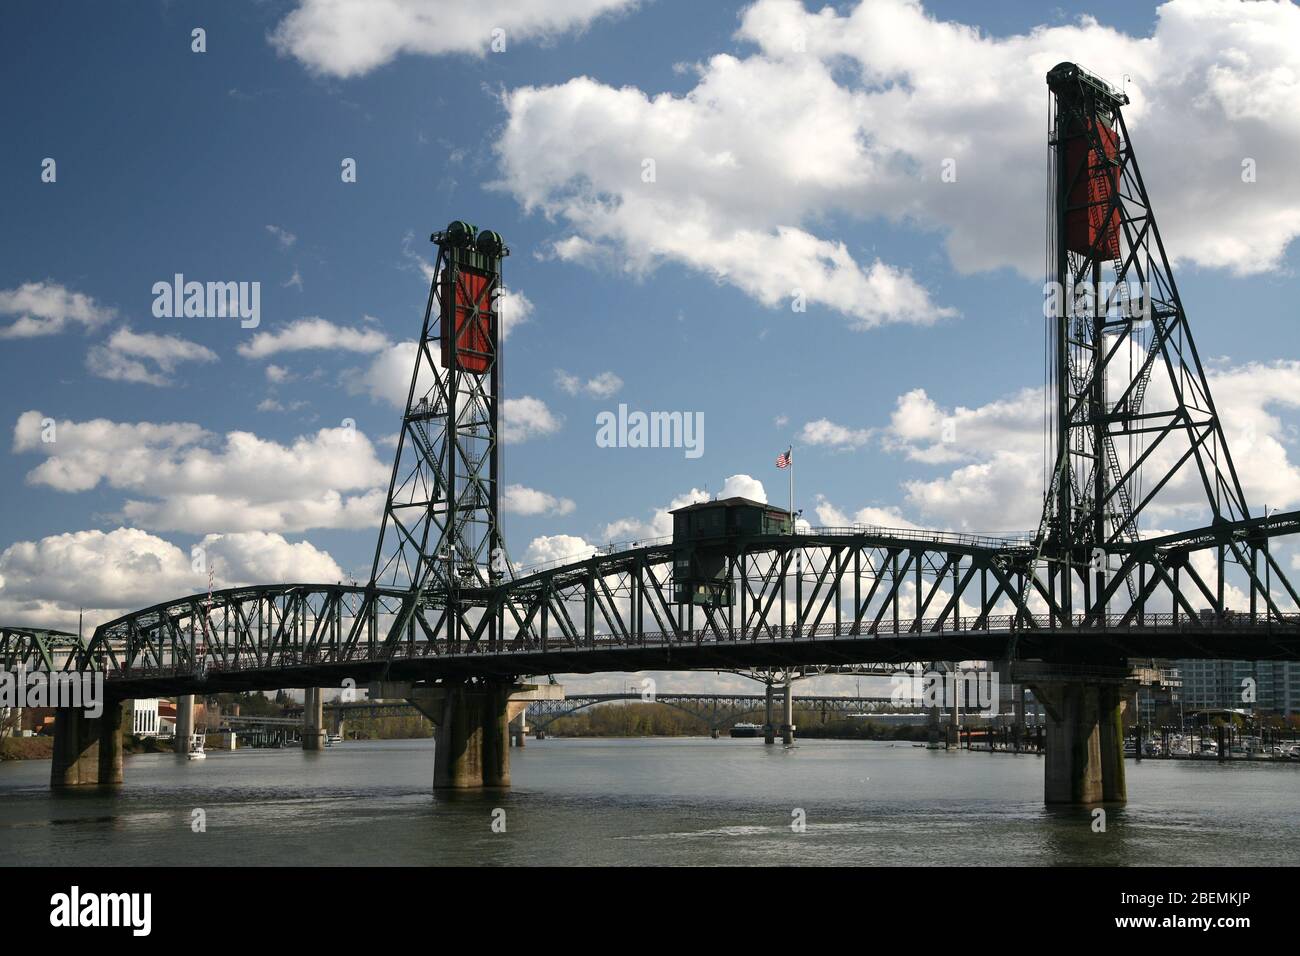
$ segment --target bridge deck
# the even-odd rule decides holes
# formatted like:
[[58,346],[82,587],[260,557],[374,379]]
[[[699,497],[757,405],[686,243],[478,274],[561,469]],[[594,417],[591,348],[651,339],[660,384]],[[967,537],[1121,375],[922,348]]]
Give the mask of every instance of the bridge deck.
[[[997,630],[857,634],[829,625],[812,633],[751,635],[743,639],[703,630],[681,635],[649,634],[634,643],[612,635],[599,635],[585,646],[522,647],[506,642],[453,649],[444,642],[423,641],[395,646],[388,658],[373,657],[362,647],[333,657],[312,652],[278,654],[272,663],[254,658],[209,667],[202,677],[188,670],[161,668],[123,668],[111,674],[107,684],[116,696],[200,693],[305,686],[339,686],[349,677],[359,685],[373,680],[510,679],[531,674],[698,670],[725,670],[844,663],[904,663],[919,660],[1005,660],[1010,654],[1013,632],[1008,628]],[[1020,659],[1088,662],[1157,657],[1266,660],[1300,657],[1300,617],[1292,615],[1284,622],[1211,628],[1194,621],[1113,628],[1021,630],[1015,642]]]

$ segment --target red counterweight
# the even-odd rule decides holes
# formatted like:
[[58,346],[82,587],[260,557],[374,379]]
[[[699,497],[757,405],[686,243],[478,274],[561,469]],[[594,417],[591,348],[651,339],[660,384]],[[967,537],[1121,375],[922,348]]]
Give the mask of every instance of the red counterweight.
[[449,326],[454,318],[456,361],[461,370],[480,374],[488,370],[493,358],[493,333],[497,319],[494,300],[495,284],[493,276],[462,265],[457,271],[455,284],[444,281],[440,306],[441,316],[441,363],[444,368],[451,368],[453,339]]
[[[1119,188],[1119,140],[1116,132],[1105,125],[1089,120],[1087,134],[1071,138],[1066,145],[1065,156],[1067,182],[1074,184],[1069,192],[1065,226],[1067,249],[1087,255],[1097,244],[1099,259],[1115,259],[1119,257],[1120,212],[1118,208],[1111,208],[1112,197]],[[1090,145],[1094,129],[1100,141],[1101,151]]]

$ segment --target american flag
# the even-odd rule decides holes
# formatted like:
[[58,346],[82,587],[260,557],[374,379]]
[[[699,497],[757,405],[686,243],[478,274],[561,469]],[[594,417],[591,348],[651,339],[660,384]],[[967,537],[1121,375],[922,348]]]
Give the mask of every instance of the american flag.
[[787,468],[792,464],[791,451],[793,449],[788,449],[776,458],[776,466],[781,469]]

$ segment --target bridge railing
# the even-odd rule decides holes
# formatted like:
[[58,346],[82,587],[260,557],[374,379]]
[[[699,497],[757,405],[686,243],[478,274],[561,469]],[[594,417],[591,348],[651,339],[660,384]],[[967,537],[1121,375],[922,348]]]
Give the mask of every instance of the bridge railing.
[[620,542],[613,542],[598,546],[593,546],[590,550],[577,552],[556,558],[520,567],[515,572],[515,578],[523,577],[546,570],[585,561],[595,557],[606,556],[628,551],[672,543],[672,535],[667,535]]
[[[1032,533],[992,534],[942,531],[911,528],[898,528],[861,524],[846,526],[830,526],[810,527],[798,534],[803,537],[842,536],[889,538],[928,544],[954,545],[993,550],[1020,550],[1034,547],[1035,538]],[[662,536],[610,543],[545,561],[522,566],[515,570],[515,578],[586,561],[595,557],[607,556],[638,549],[672,544],[673,535]]]
[[[985,621],[973,615],[954,616],[856,626],[845,622],[806,627],[797,625],[757,626],[750,628],[705,627],[692,630],[645,632],[628,636],[602,632],[579,640],[512,637],[495,641],[461,642],[456,647],[446,640],[403,642],[386,650],[380,645],[367,644],[339,650],[278,651],[266,658],[253,655],[237,660],[208,660],[202,671],[211,676],[257,670],[289,669],[362,663],[570,650],[580,652],[633,648],[821,641],[876,639],[915,639],[955,633],[1009,633],[1016,626],[1016,615],[990,615]],[[1068,629],[1044,614],[1020,616],[1020,633],[1072,631],[1081,634],[1152,632],[1192,633],[1209,630],[1250,633],[1282,628],[1292,634],[1300,625],[1300,612],[1253,618],[1242,612],[1219,616],[1176,614],[1170,612],[1129,617],[1116,614],[1094,622],[1081,614],[1074,617]],[[168,676],[192,676],[200,672],[187,667],[122,667],[107,674],[111,680]]]
[[1033,547],[1035,539],[1033,534],[1027,533],[1000,535],[977,533],[940,531],[924,529],[904,529],[860,524],[854,524],[849,526],[832,526],[811,528],[802,534],[806,536],[859,536],[889,538],[932,544],[958,545],[992,550],[1023,549]]
[[[892,622],[854,627],[852,623],[831,623],[810,627],[792,625],[745,628],[708,627],[672,632],[649,632],[628,636],[606,633],[594,635],[577,643],[565,640],[542,642],[536,639],[526,642],[517,638],[445,651],[429,652],[454,654],[515,653],[528,650],[575,649],[612,649],[624,647],[673,646],[686,644],[820,641],[830,639],[895,638],[918,638],[955,633],[1009,633],[1018,626],[1020,633],[1069,631],[1085,634],[1168,632],[1189,633],[1211,629],[1254,633],[1274,628],[1293,630],[1300,627],[1300,613],[1273,614],[1270,620],[1262,616],[1252,621],[1248,613],[1219,616],[1176,614],[1169,612],[1126,619],[1126,615],[1112,614],[1099,621],[1090,621],[1086,614],[1075,615],[1069,628],[1045,614],[1019,616],[1012,614],[989,616],[982,627],[974,627],[980,620],[977,615]],[[419,657],[420,643],[408,648]]]

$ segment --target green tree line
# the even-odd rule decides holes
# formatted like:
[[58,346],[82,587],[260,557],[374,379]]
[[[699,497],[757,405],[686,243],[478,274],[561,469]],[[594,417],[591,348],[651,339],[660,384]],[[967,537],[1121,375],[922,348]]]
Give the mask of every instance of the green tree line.
[[[555,720],[544,729],[547,734],[557,736],[591,737],[707,736],[710,731],[710,722],[664,703],[631,703],[595,706]],[[858,718],[852,719],[837,715],[828,715],[823,723],[820,711],[796,707],[794,719],[798,735],[807,738],[894,740],[926,740],[928,732],[924,724],[898,725]],[[762,723],[762,712],[737,712],[719,721],[719,731],[725,735],[736,722]]]

